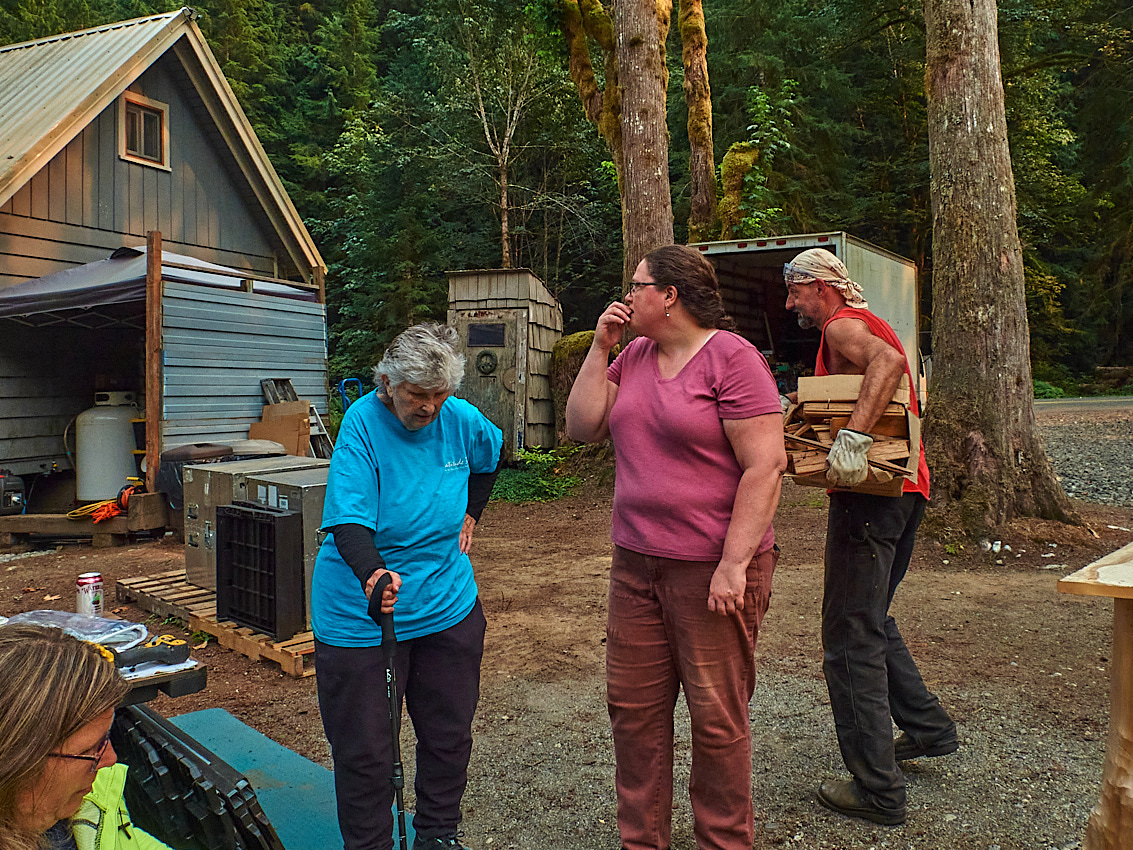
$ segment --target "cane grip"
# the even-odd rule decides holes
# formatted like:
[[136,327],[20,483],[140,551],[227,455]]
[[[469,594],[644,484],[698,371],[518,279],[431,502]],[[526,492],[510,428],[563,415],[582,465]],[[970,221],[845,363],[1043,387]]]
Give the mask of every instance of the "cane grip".
[[396,644],[396,638],[392,613],[386,614],[381,611],[383,591],[392,581],[391,575],[387,572],[380,576],[371,593],[368,604],[368,614],[373,621],[380,626],[382,634],[382,646],[387,647]]

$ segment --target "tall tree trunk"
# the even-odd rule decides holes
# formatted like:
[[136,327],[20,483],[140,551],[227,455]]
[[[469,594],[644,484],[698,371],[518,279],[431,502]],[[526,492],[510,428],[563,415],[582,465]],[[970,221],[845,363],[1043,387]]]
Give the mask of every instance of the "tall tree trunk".
[[666,97],[668,73],[665,61],[665,43],[669,30],[672,5],[671,0],[616,0],[614,5],[615,49],[621,92],[621,126],[624,163],[622,220],[623,224],[623,280],[628,284],[639,262],[652,249],[673,243],[673,223],[668,166],[668,132],[666,122]]
[[512,260],[511,241],[509,227],[508,168],[506,164],[500,164],[498,171],[498,181],[500,189],[501,244],[502,248],[502,269],[512,268]]
[[[674,242],[668,174],[668,136],[666,124],[666,91],[668,79],[664,48],[671,17],[671,0],[615,0],[611,16],[600,0],[562,0],[563,29],[570,53],[570,72],[589,120],[596,124],[610,151],[618,179],[622,213],[623,249],[623,280],[627,285],[641,258],[653,248]],[[589,38],[597,44],[604,58],[605,85],[598,85],[590,54]]]
[[[578,92],[586,117],[595,125],[606,143],[614,164],[622,207],[625,205],[624,170],[618,66],[615,54],[614,22],[600,0],[563,0],[562,26],[569,52],[569,72]],[[596,43],[603,57],[605,86],[599,87],[590,54],[589,43],[591,39]]]
[[679,13],[679,28],[682,44],[684,75],[684,92],[688,109],[687,129],[690,147],[690,189],[689,242],[698,242],[713,238],[717,230],[717,189],[714,159],[711,94],[707,61],[707,39],[702,0],[680,0]]
[[926,75],[933,226],[933,366],[926,429],[926,451],[933,478],[934,507],[970,534],[986,534],[1020,514],[1070,522],[1076,520],[1054,475],[1035,427],[1022,256],[1016,224],[1016,200],[1008,146],[994,0],[925,0],[927,58]]

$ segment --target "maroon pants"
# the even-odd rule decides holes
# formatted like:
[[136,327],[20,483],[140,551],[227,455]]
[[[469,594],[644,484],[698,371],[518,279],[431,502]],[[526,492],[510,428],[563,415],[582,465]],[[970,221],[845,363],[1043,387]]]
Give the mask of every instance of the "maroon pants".
[[607,697],[615,751],[619,833],[625,850],[665,850],[670,847],[673,782],[673,713],[679,690],[683,685],[692,725],[692,761],[689,787],[697,846],[703,850],[751,850],[755,825],[751,795],[751,750],[748,705],[754,690],[756,636],[770,599],[772,574],[779,554],[773,550],[757,555],[748,566],[744,610],[728,617],[713,613],[707,607],[709,584],[718,562],[691,562],[652,557],[615,547],[611,573],[607,635]]

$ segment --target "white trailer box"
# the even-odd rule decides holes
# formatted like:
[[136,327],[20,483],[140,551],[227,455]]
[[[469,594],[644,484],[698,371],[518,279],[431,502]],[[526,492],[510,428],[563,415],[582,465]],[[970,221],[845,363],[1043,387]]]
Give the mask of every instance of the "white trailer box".
[[[785,310],[786,293],[782,265],[809,248],[826,248],[845,263],[852,279],[861,285],[870,310],[893,326],[905,350],[922,399],[924,395],[919,340],[920,325],[919,290],[914,262],[841,231],[833,232],[692,244],[715,265],[726,309],[736,321],[740,332],[783,369],[778,375],[793,375],[792,368],[799,363],[813,369],[819,338],[818,331],[799,328],[795,315]],[[784,389],[793,389],[791,377]]]

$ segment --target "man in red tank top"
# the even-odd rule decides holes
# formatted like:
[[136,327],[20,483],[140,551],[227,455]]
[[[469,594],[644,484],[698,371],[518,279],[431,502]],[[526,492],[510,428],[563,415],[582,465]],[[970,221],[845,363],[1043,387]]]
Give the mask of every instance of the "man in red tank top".
[[[873,441],[868,432],[875,426],[904,374],[911,374],[903,348],[890,325],[869,311],[860,286],[851,280],[844,264],[825,248],[804,251],[784,266],[788,310],[796,311],[800,327],[820,327],[822,334],[815,375],[862,374],[862,389],[846,427],[840,430],[829,453],[827,479],[833,488],[828,516],[822,620],[823,664],[841,753],[852,780],[824,780],[817,791],[820,802],[833,811],[883,824],[898,825],[906,820],[905,779],[896,762],[954,752],[958,747],[957,729],[935,695],[928,691],[888,609],[897,587],[906,573],[929,492],[929,474],[922,449],[916,484],[908,483],[901,497],[874,496],[839,490],[863,482],[867,474],[866,454]],[[893,721],[902,731],[894,741]],[[909,403],[917,414],[915,392]]]

